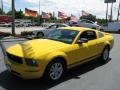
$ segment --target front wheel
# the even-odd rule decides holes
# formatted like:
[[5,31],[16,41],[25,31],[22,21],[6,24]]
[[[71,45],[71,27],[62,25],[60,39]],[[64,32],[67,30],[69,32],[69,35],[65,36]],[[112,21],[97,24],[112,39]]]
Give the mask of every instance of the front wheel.
[[54,60],[48,64],[48,65],[45,72],[45,77],[44,75],[45,82],[47,79],[47,82],[50,82],[48,81],[53,82],[57,81],[62,78],[65,72],[65,65],[63,61],[59,59],[55,59],[57,60]]
[[109,58],[109,51],[110,51],[109,47],[105,47],[101,55],[100,60],[104,63],[108,62]]

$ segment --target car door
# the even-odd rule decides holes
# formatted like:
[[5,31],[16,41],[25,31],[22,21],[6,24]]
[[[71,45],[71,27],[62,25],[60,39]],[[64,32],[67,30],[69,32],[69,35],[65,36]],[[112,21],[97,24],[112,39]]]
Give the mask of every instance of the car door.
[[68,48],[66,53],[69,61],[68,63],[70,67],[80,63],[84,60],[86,56],[89,56],[87,54],[89,53],[87,53],[89,50],[86,43],[80,43],[82,44],[78,43],[80,44],[75,43],[77,44],[72,44],[69,48],[69,50]]
[[[86,34],[88,42],[86,43],[88,47],[89,50],[88,54],[88,58],[96,57],[98,55],[98,51],[99,49],[97,43],[97,36],[96,31],[88,30],[84,32],[83,31],[83,35],[85,32],[87,35]],[[85,36],[82,36],[82,33],[81,36],[83,37]],[[82,38],[81,39],[82,41]]]
[[93,31],[87,30],[89,31],[85,31],[81,33],[76,42],[79,40],[81,41],[85,41],[82,43],[77,43],[73,44],[69,50],[69,54],[68,54],[70,62],[70,65],[74,65],[87,61],[87,59],[91,58],[96,57],[98,48],[97,47],[97,46],[96,37],[97,39],[95,31]]

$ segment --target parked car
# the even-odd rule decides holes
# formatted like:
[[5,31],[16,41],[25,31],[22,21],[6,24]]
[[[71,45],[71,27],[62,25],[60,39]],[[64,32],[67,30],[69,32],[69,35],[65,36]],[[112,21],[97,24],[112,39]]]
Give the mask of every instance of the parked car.
[[57,24],[53,24],[44,29],[44,28],[40,30],[34,30],[33,33],[33,37],[41,38],[47,35],[50,31],[51,30],[61,27],[68,27],[70,26],[66,24],[56,23]]
[[96,29],[103,31],[104,31],[103,27],[99,25],[95,22],[89,20],[83,19],[80,20],[76,22],[72,21],[71,21],[68,23],[72,26],[85,27],[89,28]]
[[12,25],[12,23],[6,23],[5,22],[4,27],[11,27]]
[[106,31],[119,32],[120,34],[120,22],[108,22],[108,23],[104,25],[104,30]]
[[45,80],[54,82],[60,80],[63,76],[66,71],[66,70],[84,63],[88,63],[86,62],[91,61],[94,59],[99,58],[98,60],[104,63],[108,62],[109,58],[109,53],[112,48],[114,43],[114,39],[112,35],[111,34],[88,28],[78,27],[66,27],[62,28],[56,29],[50,31],[46,38],[42,39],[37,39],[26,41],[27,42],[17,44],[10,47],[6,49],[5,64],[8,70],[9,71],[13,74],[19,77],[26,79],[36,79],[42,77],[45,79]]

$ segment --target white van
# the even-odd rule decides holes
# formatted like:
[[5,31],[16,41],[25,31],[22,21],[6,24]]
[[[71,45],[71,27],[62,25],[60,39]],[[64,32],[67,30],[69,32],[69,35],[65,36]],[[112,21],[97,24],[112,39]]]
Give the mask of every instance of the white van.
[[109,22],[108,24],[104,25],[104,30],[106,31],[119,32],[120,32],[120,22]]

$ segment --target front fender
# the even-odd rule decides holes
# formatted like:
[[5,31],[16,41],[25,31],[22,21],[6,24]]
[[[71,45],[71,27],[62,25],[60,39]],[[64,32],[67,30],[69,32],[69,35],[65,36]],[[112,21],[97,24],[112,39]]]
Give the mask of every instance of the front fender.
[[46,58],[45,59],[47,63],[47,64],[53,60],[55,58],[60,57],[65,59],[67,64],[67,56],[64,52],[60,52],[58,51],[56,52],[55,52],[48,54]]

